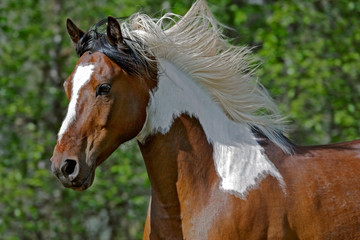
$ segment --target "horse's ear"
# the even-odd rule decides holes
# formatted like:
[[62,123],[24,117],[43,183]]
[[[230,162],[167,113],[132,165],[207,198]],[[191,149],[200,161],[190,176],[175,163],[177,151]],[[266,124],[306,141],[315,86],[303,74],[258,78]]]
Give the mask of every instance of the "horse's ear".
[[66,25],[68,33],[71,39],[74,44],[77,44],[78,42],[82,37],[85,33],[81,30],[68,18],[67,21]]
[[116,46],[123,45],[123,39],[119,23],[116,18],[110,16],[108,17],[107,30],[107,34],[106,36],[108,41],[112,46]]

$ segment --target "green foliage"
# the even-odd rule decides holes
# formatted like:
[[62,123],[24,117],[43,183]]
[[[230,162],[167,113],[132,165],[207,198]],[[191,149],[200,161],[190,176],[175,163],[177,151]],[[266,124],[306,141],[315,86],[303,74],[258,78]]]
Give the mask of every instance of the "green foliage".
[[[79,193],[62,187],[51,173],[49,160],[56,140],[56,134],[66,111],[67,102],[61,84],[71,72],[77,59],[65,30],[65,19],[70,16],[83,30],[106,16],[128,16],[137,11],[141,10],[153,16],[160,16],[165,8],[183,15],[191,5],[192,1],[159,0],[121,1],[116,0],[88,1],[34,0],[2,0],[0,4],[0,143],[0,237],[5,240],[26,239],[141,239],[149,194],[149,184],[143,163],[135,142],[123,145],[98,169],[94,184],[89,190]],[[275,98],[283,112],[289,116],[293,131],[289,136],[302,144],[324,143],[354,139],[359,136],[360,100],[360,83],[359,79],[360,63],[360,25],[359,20],[360,6],[355,0],[323,1],[312,0],[300,1],[261,1],[209,0],[211,9],[219,20],[234,29],[225,29],[225,33],[237,44],[254,46],[256,55],[263,63],[258,74],[260,80]]]
[[293,123],[293,138],[300,142],[308,144],[334,142],[345,140],[349,140],[359,137],[359,125],[357,120],[360,116],[360,83],[359,79],[360,55],[359,20],[355,17],[359,14],[360,8],[355,2],[347,1],[326,2],[310,1],[288,1],[287,4],[279,3],[264,6],[265,26],[256,30],[255,40],[262,45],[257,54],[264,59],[263,67],[260,76],[261,81],[269,87],[271,93],[275,96],[284,112],[289,113],[289,117]]

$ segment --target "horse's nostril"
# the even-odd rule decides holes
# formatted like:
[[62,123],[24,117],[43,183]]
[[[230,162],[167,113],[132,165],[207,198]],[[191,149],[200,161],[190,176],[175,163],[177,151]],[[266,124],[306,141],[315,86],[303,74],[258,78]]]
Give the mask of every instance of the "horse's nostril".
[[77,163],[75,160],[70,159],[66,159],[62,165],[61,170],[64,175],[64,176],[68,176],[74,173]]

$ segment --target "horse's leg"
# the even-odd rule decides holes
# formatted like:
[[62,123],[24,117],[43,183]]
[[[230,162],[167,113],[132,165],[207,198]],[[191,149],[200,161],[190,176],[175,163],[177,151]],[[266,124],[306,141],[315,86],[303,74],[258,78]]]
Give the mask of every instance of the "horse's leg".
[[149,240],[150,238],[150,231],[151,233],[150,224],[150,217],[151,201],[151,196],[150,198],[148,208],[148,210],[146,219],[145,223],[143,236],[143,240]]

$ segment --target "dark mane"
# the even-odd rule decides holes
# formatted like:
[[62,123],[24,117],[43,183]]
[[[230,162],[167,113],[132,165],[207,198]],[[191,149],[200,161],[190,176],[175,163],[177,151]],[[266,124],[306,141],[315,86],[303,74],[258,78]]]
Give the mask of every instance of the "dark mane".
[[[254,125],[250,125],[251,130],[253,134],[254,134],[256,138],[258,143],[263,146],[268,144],[268,141],[271,141],[267,135],[258,127]],[[285,136],[283,132],[279,130],[275,130],[275,134],[281,139],[282,139],[283,143],[289,148],[289,153],[294,153],[296,146],[290,139]]]
[[[119,47],[115,47],[110,44],[107,40],[106,35],[106,27],[107,19],[103,19],[91,27],[84,35],[76,45],[76,51],[79,57],[81,56],[86,52],[101,52],[107,56],[125,71],[129,74],[141,76],[145,74],[152,76],[156,70],[154,69],[153,62],[149,63],[149,60],[145,59],[135,50],[129,47],[128,43],[126,42],[130,41],[134,42],[128,38],[124,38],[123,46]],[[146,49],[141,42],[136,42],[142,49]],[[123,18],[117,18],[120,19],[125,19]]]

